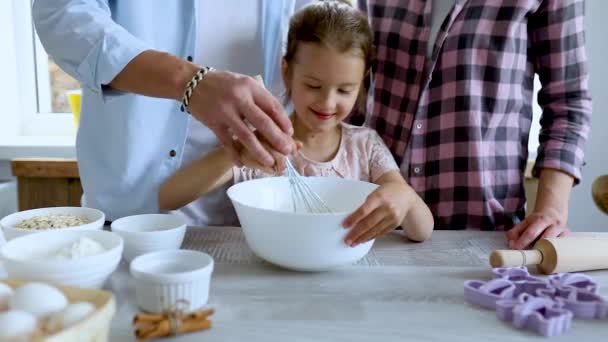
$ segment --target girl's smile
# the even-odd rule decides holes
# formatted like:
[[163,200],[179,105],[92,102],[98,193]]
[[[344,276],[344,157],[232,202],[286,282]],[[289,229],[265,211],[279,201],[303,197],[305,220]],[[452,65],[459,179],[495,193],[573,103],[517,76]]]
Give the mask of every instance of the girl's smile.
[[313,110],[315,109],[310,108],[310,111],[319,119],[324,121],[333,118],[335,115],[335,113],[331,113],[319,111]]

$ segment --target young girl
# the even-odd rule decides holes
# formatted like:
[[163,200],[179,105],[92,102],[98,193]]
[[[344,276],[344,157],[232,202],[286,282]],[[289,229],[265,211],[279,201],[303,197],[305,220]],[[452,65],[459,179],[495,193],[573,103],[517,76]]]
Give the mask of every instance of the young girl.
[[[297,12],[291,20],[288,34],[287,47],[282,63],[282,76],[288,96],[294,107],[292,118],[297,151],[289,157],[299,173],[305,176],[334,176],[362,180],[378,184],[379,188],[368,197],[364,204],[346,219],[344,226],[350,230],[345,242],[349,245],[354,246],[387,233],[399,226],[403,227],[406,237],[415,241],[423,241],[430,237],[433,227],[433,218],[431,212],[422,200],[404,180],[395,161],[377,133],[370,129],[348,125],[342,122],[357,103],[362,104],[366,98],[362,82],[371,65],[372,34],[366,17],[346,3],[338,1],[325,1],[312,4]],[[170,210],[179,208],[203,195],[232,180],[236,182],[275,175],[277,170],[284,170],[284,162],[272,169],[265,168],[257,163],[241,148],[243,167],[234,166],[229,155],[221,147],[180,170],[161,185],[159,196],[160,209]]]

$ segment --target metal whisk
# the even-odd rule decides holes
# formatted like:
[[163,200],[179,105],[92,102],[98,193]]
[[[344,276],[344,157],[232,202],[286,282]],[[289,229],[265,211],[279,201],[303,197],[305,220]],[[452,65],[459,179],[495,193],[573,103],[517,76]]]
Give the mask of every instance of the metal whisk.
[[292,198],[293,210],[295,212],[299,212],[303,211],[309,213],[329,213],[332,211],[329,207],[320,197],[308,184],[304,178],[297,171],[289,159],[287,159],[286,164],[287,176],[289,180]]

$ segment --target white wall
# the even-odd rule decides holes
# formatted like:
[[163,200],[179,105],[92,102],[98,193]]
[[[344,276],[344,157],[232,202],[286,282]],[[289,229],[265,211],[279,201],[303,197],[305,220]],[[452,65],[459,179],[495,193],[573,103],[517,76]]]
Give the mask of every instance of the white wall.
[[569,226],[574,230],[608,231],[608,216],[599,211],[595,206],[591,197],[591,185],[594,179],[603,174],[608,174],[608,82],[608,66],[607,62],[608,54],[608,1],[602,0],[586,0],[586,24],[587,50],[589,58],[590,82],[591,93],[593,100],[593,111],[590,137],[586,149],[586,157],[587,165],[583,169],[583,179],[580,185],[574,189],[571,199],[569,217]]

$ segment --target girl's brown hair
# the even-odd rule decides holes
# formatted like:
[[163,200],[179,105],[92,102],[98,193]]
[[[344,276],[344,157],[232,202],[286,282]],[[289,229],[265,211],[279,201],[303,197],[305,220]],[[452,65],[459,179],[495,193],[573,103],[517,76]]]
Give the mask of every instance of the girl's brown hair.
[[[372,59],[372,53],[373,35],[366,16],[357,9],[352,7],[348,0],[323,0],[307,6],[298,12],[291,18],[287,38],[287,44],[284,59],[288,66],[288,70],[296,55],[299,42],[316,43],[321,44],[341,52],[352,52],[358,54],[364,60],[366,73],[370,70]],[[362,85],[357,101],[359,106],[364,106],[366,99],[366,90]],[[287,100],[290,96],[289,88],[286,84],[287,92]]]

